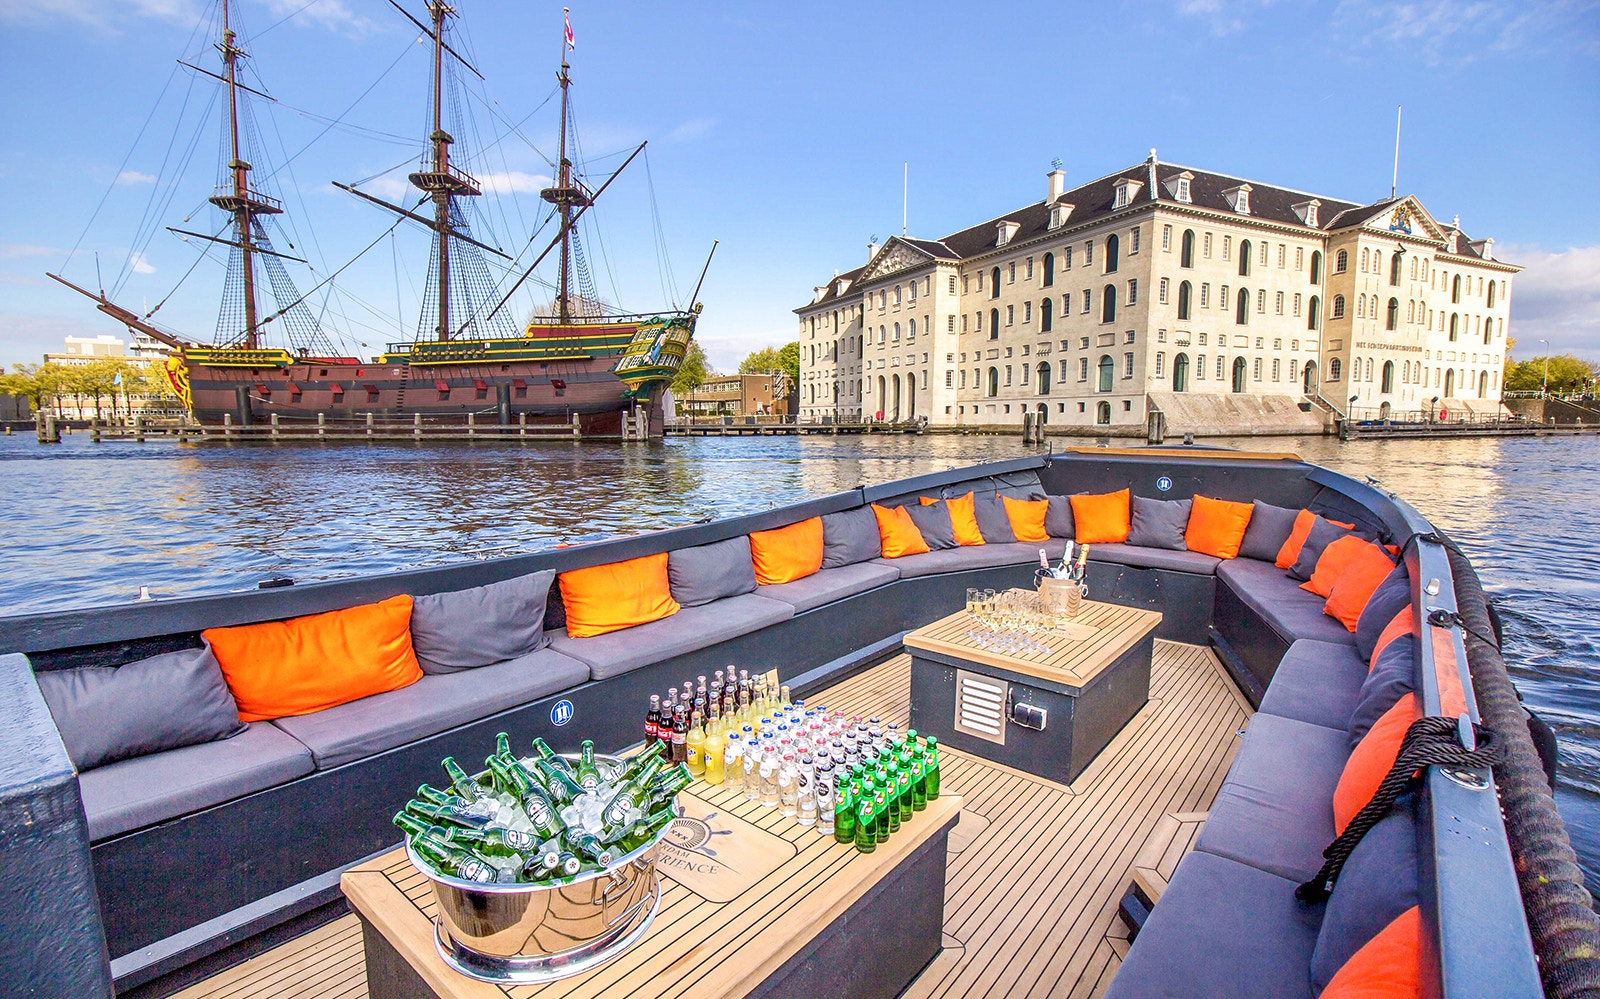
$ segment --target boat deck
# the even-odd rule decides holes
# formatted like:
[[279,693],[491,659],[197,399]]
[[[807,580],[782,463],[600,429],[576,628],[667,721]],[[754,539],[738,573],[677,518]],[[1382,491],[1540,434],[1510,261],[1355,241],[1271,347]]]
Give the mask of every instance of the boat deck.
[[[1169,874],[1226,774],[1250,709],[1212,653],[1203,647],[1156,641],[1149,703],[1071,785],[1061,785],[942,747],[943,786],[963,799],[962,819],[950,835],[943,950],[905,994],[910,997],[1094,996],[1104,991],[1128,946],[1116,906],[1139,868]],[[349,914],[177,994],[185,999],[245,999],[251,997],[362,999],[367,995],[360,928]],[[900,655],[810,698],[853,714],[867,714],[909,725],[910,658]]]

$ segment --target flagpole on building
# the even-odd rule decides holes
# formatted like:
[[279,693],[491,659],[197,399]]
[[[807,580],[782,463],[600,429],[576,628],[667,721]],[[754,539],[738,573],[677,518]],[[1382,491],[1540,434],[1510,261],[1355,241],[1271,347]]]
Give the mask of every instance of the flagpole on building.
[[1397,197],[1398,164],[1401,132],[1401,121],[1403,109],[1403,105],[1397,105],[1397,116],[1393,173],[1391,191],[1391,198]]
[[903,216],[902,233],[903,237],[907,235],[908,231],[908,172],[909,170],[908,161],[903,162]]

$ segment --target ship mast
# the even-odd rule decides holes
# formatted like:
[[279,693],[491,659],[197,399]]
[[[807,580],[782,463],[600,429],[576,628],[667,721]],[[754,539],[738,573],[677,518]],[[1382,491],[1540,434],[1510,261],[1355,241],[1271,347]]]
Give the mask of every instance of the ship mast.
[[282,208],[275,200],[250,189],[248,178],[251,165],[240,156],[238,81],[236,69],[238,60],[247,54],[234,44],[236,36],[229,23],[229,0],[222,0],[223,29],[222,42],[218,47],[225,64],[225,80],[228,90],[229,133],[231,157],[227,165],[231,176],[231,185],[218,188],[209,201],[220,209],[232,215],[236,236],[235,245],[241,251],[242,285],[245,325],[244,348],[257,349],[259,344],[254,266],[254,257],[257,250],[253,237],[252,217],[258,215],[281,214]]
[[541,190],[541,198],[559,208],[562,221],[560,233],[560,266],[558,288],[558,320],[564,324],[571,319],[570,296],[570,267],[571,263],[570,236],[574,207],[586,207],[592,203],[590,196],[572,182],[572,164],[567,155],[568,104],[570,81],[570,68],[567,55],[569,46],[566,30],[568,8],[564,8],[562,51],[559,78],[562,93],[557,186]]
[[450,339],[450,251],[452,198],[459,196],[478,196],[481,192],[473,179],[449,162],[449,147],[455,140],[442,126],[442,103],[445,42],[444,37],[445,19],[456,12],[442,0],[428,0],[428,9],[432,19],[433,60],[432,71],[432,131],[429,137],[432,147],[431,169],[410,174],[408,179],[412,185],[431,196],[435,206],[434,229],[437,241],[437,339],[442,341]]

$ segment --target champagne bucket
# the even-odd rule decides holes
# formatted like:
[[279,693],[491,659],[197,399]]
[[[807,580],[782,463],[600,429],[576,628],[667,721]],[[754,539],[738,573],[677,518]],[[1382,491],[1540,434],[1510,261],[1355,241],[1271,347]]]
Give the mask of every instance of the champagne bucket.
[[[619,955],[643,936],[656,915],[660,897],[656,866],[660,843],[673,824],[668,823],[647,843],[618,858],[607,869],[529,884],[487,884],[441,875],[414,853],[408,841],[405,848],[412,865],[430,882],[436,906],[435,943],[443,961],[466,976],[500,984],[538,984],[586,972]],[[618,767],[625,761],[596,754],[595,759]]]
[[1039,580],[1039,591],[1043,609],[1049,616],[1053,624],[1076,617],[1080,610],[1082,601],[1086,593],[1086,584],[1078,581],[1044,577]]

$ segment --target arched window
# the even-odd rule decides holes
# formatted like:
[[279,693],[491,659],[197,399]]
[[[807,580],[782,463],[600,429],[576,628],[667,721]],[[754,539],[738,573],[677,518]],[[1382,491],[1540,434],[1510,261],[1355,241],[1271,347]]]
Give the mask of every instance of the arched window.
[[1483,341],[1486,346],[1490,344],[1494,326],[1494,320],[1491,316],[1484,319],[1483,334]]
[[999,381],[999,372],[997,367],[990,367],[988,370],[988,375],[987,396],[993,397],[998,395]]
[[1055,268],[1055,259],[1053,253],[1046,253],[1043,258],[1042,267],[1042,287],[1048,287],[1053,286]]
[[1185,321],[1191,319],[1191,309],[1192,287],[1190,281],[1182,281],[1178,290],[1178,300],[1177,304],[1178,312],[1177,319]]
[[1480,398],[1486,398],[1488,393],[1488,371],[1480,372],[1478,386],[1478,394]]
[[1391,255],[1390,272],[1390,282],[1391,286],[1398,286],[1402,283],[1403,253],[1398,250]]
[[1446,398],[1454,398],[1456,370],[1452,368],[1446,370],[1444,380],[1444,387],[1443,396]]
[[1241,288],[1238,291],[1236,309],[1236,324],[1242,325],[1247,324],[1248,320],[1249,293],[1247,289]]
[[1348,269],[1348,251],[1342,249],[1336,254],[1335,273],[1345,273]]
[[1495,306],[1496,298],[1497,282],[1491,281],[1488,285],[1486,303],[1486,307],[1491,309]]
[[1458,304],[1461,299],[1461,277],[1458,273],[1453,279],[1452,284],[1452,304]]
[[1315,393],[1319,385],[1317,363],[1313,360],[1308,360],[1303,371],[1302,380],[1303,391],[1307,394]]
[[1240,245],[1239,252],[1238,274],[1241,276],[1249,276],[1251,269],[1251,250],[1252,246],[1250,240],[1243,240]]
[[1391,360],[1385,362],[1382,371],[1382,377],[1381,390],[1384,394],[1393,392],[1395,367],[1394,362]]
[[1097,403],[1096,412],[1096,423],[1102,425],[1109,425],[1111,418],[1111,407],[1109,401],[1102,401]]
[[1111,392],[1113,387],[1114,367],[1113,358],[1109,355],[1102,355],[1098,363],[1098,392]]
[[914,339],[917,333],[917,327],[916,320],[912,319],[909,323],[909,336]]
[[882,419],[884,414],[883,408],[886,404],[886,378],[880,375],[877,380],[877,395],[878,405],[877,418]]
[[1045,298],[1039,302],[1040,316],[1041,332],[1051,332],[1053,327],[1053,299]]
[[1109,323],[1114,321],[1116,316],[1116,309],[1117,291],[1115,285],[1106,284],[1102,292],[1102,323]]
[[1052,369],[1048,362],[1040,362],[1036,369],[1036,375],[1037,393],[1041,395],[1049,395]]
[[1370,270],[1370,250],[1367,248],[1363,248],[1361,258],[1361,271],[1364,273]]
[[1345,299],[1343,295],[1336,295],[1333,301],[1331,319],[1336,320],[1343,319],[1345,315]]
[[1449,340],[1453,342],[1458,339],[1458,332],[1459,314],[1452,313],[1449,322]]
[[906,374],[907,398],[906,419],[910,420],[915,418],[916,383],[916,378],[915,374]]
[[1245,357],[1236,357],[1232,367],[1232,383],[1231,388],[1234,393],[1242,393],[1246,391],[1247,363]]
[[1342,359],[1336,357],[1330,360],[1329,371],[1329,380],[1335,382],[1340,380],[1342,369]]
[[[1308,305],[1308,321],[1307,326],[1308,330],[1317,330],[1320,326],[1320,298],[1314,295],[1310,297]],[[1339,300],[1342,306],[1342,298]]]
[[1311,256],[1309,276],[1310,283],[1314,285],[1320,285],[1322,278],[1321,270],[1322,266],[1322,255],[1320,251],[1314,251]]
[[1173,377],[1173,391],[1179,393],[1187,391],[1190,371],[1190,362],[1187,353],[1180,353],[1174,358]]
[[1000,323],[998,309],[991,309],[989,314],[990,318],[990,324],[989,339],[994,340],[999,338]]
[[1000,297],[1000,268],[997,266],[992,268],[991,273],[991,298],[996,298]]
[[1184,268],[1193,268],[1195,233],[1191,230],[1185,230],[1182,237],[1180,256],[1180,266]]
[[1119,266],[1119,254],[1120,244],[1119,237],[1115,234],[1111,234],[1106,238],[1105,247],[1105,273],[1112,273],[1117,271]]
[[893,324],[893,335],[892,342],[899,343],[901,336],[901,324],[897,322]]
[[1391,298],[1389,301],[1386,314],[1386,330],[1397,330],[1399,322],[1399,303],[1397,298]]

